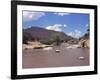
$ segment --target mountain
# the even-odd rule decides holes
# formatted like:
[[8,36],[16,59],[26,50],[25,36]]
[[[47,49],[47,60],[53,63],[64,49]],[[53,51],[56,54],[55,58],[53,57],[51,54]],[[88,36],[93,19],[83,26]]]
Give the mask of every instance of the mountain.
[[87,29],[87,31],[81,38],[80,36],[80,40],[83,39],[89,39],[90,33],[90,29]]
[[73,38],[65,34],[66,33],[56,31],[44,29],[45,28],[35,27],[30,27],[32,28],[23,29],[23,43],[27,43],[27,41],[39,40],[41,42],[46,41],[44,42],[48,41],[51,42],[49,41],[53,41],[53,39],[57,36],[59,36],[60,40],[65,41],[69,41],[67,40],[73,39]]
[[81,38],[80,36],[79,40],[84,40],[89,39],[89,37],[90,33],[89,32],[85,33]]
[[84,39],[89,39],[89,33],[88,33],[84,34],[85,35],[81,38]]

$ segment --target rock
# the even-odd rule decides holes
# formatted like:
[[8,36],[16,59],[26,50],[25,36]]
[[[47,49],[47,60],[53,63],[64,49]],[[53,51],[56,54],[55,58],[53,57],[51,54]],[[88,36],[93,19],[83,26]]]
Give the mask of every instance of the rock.
[[54,48],[50,47],[47,47],[43,48],[43,50],[52,50]]
[[78,60],[84,60],[86,58],[82,56],[78,58],[80,59]]
[[59,51],[61,50],[56,50],[57,53],[61,52]]

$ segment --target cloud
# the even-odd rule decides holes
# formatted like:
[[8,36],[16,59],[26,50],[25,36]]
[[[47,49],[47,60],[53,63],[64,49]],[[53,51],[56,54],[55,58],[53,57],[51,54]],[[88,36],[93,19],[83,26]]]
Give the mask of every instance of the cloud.
[[35,12],[23,11],[23,17],[24,21],[37,20],[41,17],[45,15],[45,13],[43,12]]
[[62,31],[61,26],[63,25],[59,24],[55,24],[51,26],[47,26],[46,29],[51,30],[58,31]]
[[62,31],[63,26],[64,27],[68,27],[67,26],[66,24],[55,24],[51,26],[47,26],[46,29],[51,30],[58,31]]
[[76,29],[77,30],[75,30],[72,32],[66,33],[66,34],[75,38],[78,38],[82,36],[82,32]]
[[62,16],[69,15],[71,13],[66,13],[62,12],[58,13],[60,12],[56,13],[58,12],[54,13],[55,15]]

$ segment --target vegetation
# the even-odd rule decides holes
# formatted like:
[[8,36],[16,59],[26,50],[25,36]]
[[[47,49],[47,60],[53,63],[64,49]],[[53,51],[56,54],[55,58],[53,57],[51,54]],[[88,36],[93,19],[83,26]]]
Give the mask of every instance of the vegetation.
[[24,35],[23,36],[23,42],[24,44],[28,44],[28,43],[27,40],[28,42],[28,37]]
[[40,42],[44,44],[49,45],[53,44],[54,42],[54,41],[50,39],[46,40],[48,39],[44,40],[40,40]]
[[54,37],[54,41],[58,47],[61,43],[61,40],[59,35],[55,35]]
[[57,46],[61,44],[61,40],[59,34],[55,34],[51,37],[49,38],[51,39],[48,39],[40,40],[41,43],[49,45],[53,44],[57,45]]

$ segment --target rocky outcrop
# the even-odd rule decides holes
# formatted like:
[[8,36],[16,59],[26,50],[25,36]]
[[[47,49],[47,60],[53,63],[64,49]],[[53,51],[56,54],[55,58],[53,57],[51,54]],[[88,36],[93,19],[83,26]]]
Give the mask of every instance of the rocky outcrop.
[[90,48],[90,40],[88,39],[82,39],[76,42],[77,41],[74,41],[71,40],[67,43],[70,45],[66,48]]
[[80,40],[79,44],[80,46],[81,47],[90,48],[90,40],[88,39],[84,39],[86,40]]
[[85,44],[86,42],[86,47],[90,48],[90,40],[86,40],[86,41]]

